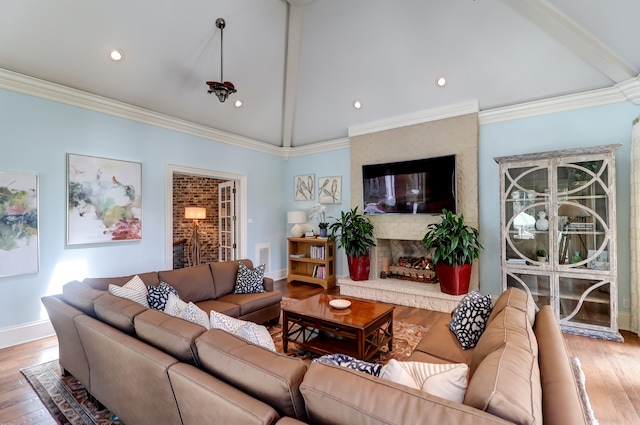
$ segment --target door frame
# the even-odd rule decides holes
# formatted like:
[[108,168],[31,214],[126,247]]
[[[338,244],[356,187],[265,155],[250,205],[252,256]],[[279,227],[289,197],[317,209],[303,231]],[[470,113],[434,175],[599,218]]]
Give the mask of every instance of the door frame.
[[174,174],[183,174],[204,177],[226,180],[234,180],[236,184],[236,239],[238,258],[247,258],[247,175],[214,170],[167,163],[165,175],[165,269],[173,269],[173,178]]

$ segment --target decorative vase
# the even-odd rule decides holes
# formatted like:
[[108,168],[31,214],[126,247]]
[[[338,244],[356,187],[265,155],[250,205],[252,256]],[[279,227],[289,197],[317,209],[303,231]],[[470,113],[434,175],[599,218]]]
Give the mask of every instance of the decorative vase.
[[546,218],[546,213],[545,211],[542,211],[538,212],[538,219],[536,222],[535,226],[537,230],[542,231],[547,231],[549,227],[549,224],[547,219]]
[[451,266],[441,262],[436,264],[436,270],[440,285],[441,291],[447,294],[454,295],[460,295],[468,293],[471,275],[472,263],[467,263],[460,265]]
[[542,257],[538,256],[537,258],[538,262],[545,263],[547,262],[547,257]]
[[328,233],[326,228],[323,228],[319,229],[319,236],[323,238],[327,237],[327,233]]
[[575,251],[575,253],[571,258],[571,263],[577,263],[581,261],[582,261],[582,256],[581,258],[580,253],[579,251]]
[[348,263],[348,267],[351,279],[355,281],[359,281],[368,280],[370,269],[370,256],[371,255],[367,254],[359,257],[353,256],[347,256]]

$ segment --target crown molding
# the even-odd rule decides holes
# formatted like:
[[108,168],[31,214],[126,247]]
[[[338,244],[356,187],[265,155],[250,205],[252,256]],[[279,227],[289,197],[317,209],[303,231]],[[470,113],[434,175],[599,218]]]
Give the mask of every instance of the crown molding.
[[638,76],[619,83],[615,87],[622,93],[626,99],[636,105],[640,105],[640,74]]
[[482,111],[479,114],[479,124],[482,125],[542,115],[556,113],[576,109],[598,106],[626,101],[625,96],[617,87],[607,88],[535,101],[493,109]]
[[0,87],[10,90],[74,106],[172,130],[261,152],[274,155],[281,155],[281,148],[267,143],[226,132],[128,104],[47,81],[28,76],[0,68]]
[[640,75],[621,82],[611,87],[481,111],[476,100],[441,107],[355,126],[349,127],[349,137],[325,141],[297,147],[280,147],[264,142],[240,136],[117,101],[0,68],[0,88],[6,89],[54,101],[184,133],[288,159],[294,157],[343,149],[350,147],[350,137],[412,125],[478,112],[480,125],[488,124],[578,109],[628,101],[636,105],[640,104]]
[[403,127],[418,124],[459,116],[478,112],[479,108],[477,99],[436,108],[424,110],[409,114],[349,127],[348,131],[349,137],[351,137]]

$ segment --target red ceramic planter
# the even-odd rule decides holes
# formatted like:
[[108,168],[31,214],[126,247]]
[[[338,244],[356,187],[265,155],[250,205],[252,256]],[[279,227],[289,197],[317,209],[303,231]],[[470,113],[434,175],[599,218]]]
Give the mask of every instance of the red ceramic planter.
[[471,274],[472,265],[471,263],[467,263],[457,266],[451,266],[445,263],[438,263],[436,266],[436,270],[439,280],[442,293],[443,292],[452,295],[460,295],[468,293]]
[[370,257],[368,254],[363,256],[358,257],[352,256],[347,256],[349,272],[352,280],[357,281],[368,280],[370,269]]

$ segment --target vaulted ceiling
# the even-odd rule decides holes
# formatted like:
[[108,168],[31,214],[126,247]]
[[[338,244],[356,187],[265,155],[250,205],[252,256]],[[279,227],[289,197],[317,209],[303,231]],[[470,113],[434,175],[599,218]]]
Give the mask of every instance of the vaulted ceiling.
[[[482,111],[570,94],[614,87],[638,92],[640,65],[640,24],[640,0],[194,0],[121,0],[99,1],[73,0],[9,0],[0,2],[0,68],[86,92],[277,147],[299,147],[346,137],[350,127],[474,100]],[[220,30],[213,24],[218,17],[224,18],[224,79],[232,82],[239,91],[223,104],[207,92],[205,81],[220,79]],[[114,62],[108,57],[113,47],[124,53],[122,61]],[[442,88],[435,84],[438,77],[445,76],[448,83]],[[359,110],[352,106],[356,99],[363,105]],[[244,103],[238,108],[233,105],[237,99]]]

